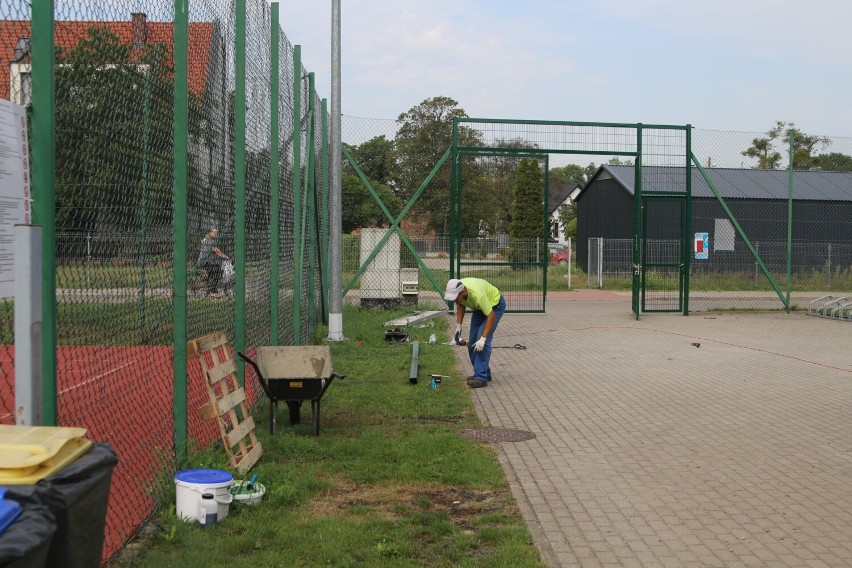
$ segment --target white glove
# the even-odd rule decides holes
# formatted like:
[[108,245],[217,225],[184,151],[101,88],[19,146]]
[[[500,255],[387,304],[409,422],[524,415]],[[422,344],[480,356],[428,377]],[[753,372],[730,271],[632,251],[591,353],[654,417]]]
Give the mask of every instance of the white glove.
[[486,340],[487,338],[483,336],[477,341],[473,344],[473,350],[477,352],[479,352],[483,351],[485,346]]
[[458,323],[457,324],[455,330],[454,338],[453,339],[455,344],[460,344],[461,340],[462,324]]

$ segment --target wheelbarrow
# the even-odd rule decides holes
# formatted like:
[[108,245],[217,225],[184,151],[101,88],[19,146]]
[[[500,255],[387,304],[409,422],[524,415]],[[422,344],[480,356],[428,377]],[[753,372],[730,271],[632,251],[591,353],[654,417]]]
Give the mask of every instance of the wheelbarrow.
[[311,401],[314,435],[319,435],[320,426],[320,400],[335,377],[342,379],[346,376],[332,371],[330,347],[326,346],[269,346],[257,348],[257,362],[238,351],[238,356],[253,367],[261,387],[270,402],[270,434],[274,435],[276,430],[278,401],[284,401],[288,404],[290,425],[300,424],[300,409],[304,401]]

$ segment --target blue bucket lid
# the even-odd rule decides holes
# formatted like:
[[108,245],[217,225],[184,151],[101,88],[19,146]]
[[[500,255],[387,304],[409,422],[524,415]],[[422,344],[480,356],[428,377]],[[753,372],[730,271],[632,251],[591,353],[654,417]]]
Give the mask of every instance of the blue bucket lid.
[[0,534],[2,534],[17,518],[21,513],[22,507],[18,502],[5,499],[4,496],[7,490],[7,487],[0,487]]
[[207,469],[191,469],[177,472],[175,476],[175,480],[187,483],[199,484],[203,485],[226,483],[233,481],[233,475],[223,470]]

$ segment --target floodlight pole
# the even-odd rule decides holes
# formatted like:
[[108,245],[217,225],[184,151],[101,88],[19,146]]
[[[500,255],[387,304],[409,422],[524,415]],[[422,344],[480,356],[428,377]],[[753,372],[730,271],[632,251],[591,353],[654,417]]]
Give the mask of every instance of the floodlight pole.
[[331,142],[330,155],[331,185],[329,231],[330,266],[329,299],[329,324],[328,341],[343,341],[342,286],[342,177],[341,162],[342,158],[341,115],[341,0],[332,0],[332,25],[331,56],[332,62],[331,85]]

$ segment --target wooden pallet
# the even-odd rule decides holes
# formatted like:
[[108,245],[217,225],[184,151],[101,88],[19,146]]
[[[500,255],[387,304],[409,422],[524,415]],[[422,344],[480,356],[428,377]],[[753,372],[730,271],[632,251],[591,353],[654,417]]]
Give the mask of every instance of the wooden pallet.
[[245,391],[239,384],[235,375],[236,364],[224,332],[216,332],[188,342],[188,354],[197,358],[201,366],[210,401],[198,410],[202,419],[216,419],[231,467],[235,468],[241,473],[248,471],[262,456],[263,450],[254,432],[255,422],[245,407]]

